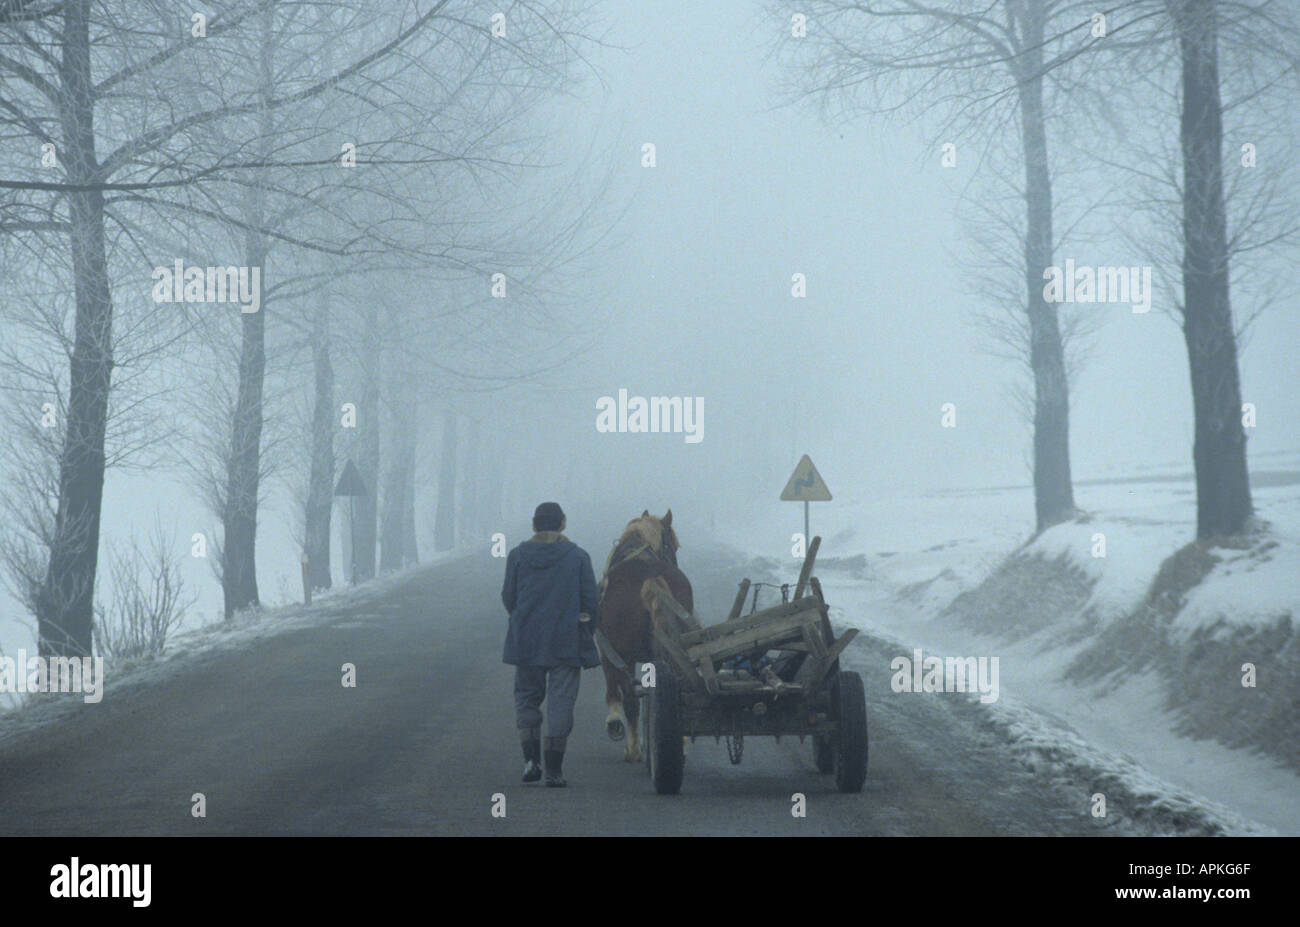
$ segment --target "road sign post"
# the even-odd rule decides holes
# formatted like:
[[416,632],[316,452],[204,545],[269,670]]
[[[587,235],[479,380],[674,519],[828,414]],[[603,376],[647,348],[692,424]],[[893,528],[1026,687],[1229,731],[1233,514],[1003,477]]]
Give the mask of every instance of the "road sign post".
[[809,457],[806,453],[800,460],[781,494],[780,499],[784,501],[802,501],[804,506],[804,544],[809,544],[810,533],[809,502],[814,501],[830,501],[832,497],[829,489]]

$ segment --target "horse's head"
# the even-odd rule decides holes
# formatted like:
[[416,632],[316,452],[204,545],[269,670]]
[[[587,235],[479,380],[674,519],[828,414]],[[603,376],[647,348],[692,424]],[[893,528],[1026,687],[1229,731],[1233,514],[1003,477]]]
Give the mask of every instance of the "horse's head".
[[675,566],[677,565],[676,552],[680,545],[672,526],[672,513],[670,508],[662,518],[651,516],[648,510],[644,510],[642,516],[629,522],[625,536],[631,533],[638,535],[657,557]]
[[677,567],[676,552],[680,546],[672,525],[672,513],[669,509],[663,518],[652,517],[647,510],[640,517],[630,521],[612,549],[607,559],[601,583],[601,594],[604,595],[605,583],[610,574],[622,564],[645,555]]

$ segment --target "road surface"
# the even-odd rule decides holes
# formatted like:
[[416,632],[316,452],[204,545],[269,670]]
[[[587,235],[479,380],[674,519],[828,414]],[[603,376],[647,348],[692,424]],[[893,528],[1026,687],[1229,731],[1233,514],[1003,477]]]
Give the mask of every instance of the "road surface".
[[[603,676],[599,669],[583,672],[575,729],[566,761],[567,790],[524,785],[511,705],[512,670],[499,661],[506,619],[498,595],[504,562],[485,553],[412,571],[390,582],[387,594],[358,603],[339,595],[319,602],[319,624],[263,639],[250,647],[203,657],[158,683],[109,691],[101,704],[81,706],[68,718],[0,741],[0,835],[958,835],[1097,834],[1083,793],[1061,791],[1015,764],[978,727],[977,712],[941,698],[898,698],[889,693],[888,651],[873,655],[871,638],[859,638],[871,670],[865,673],[871,737],[868,780],[861,795],[838,794],[832,778],[815,772],[810,742],[749,740],[741,766],[729,765],[724,745],[702,740],[688,747],[685,781],[680,796],[654,795],[643,764],[622,762],[622,747],[604,736]],[[697,588],[697,606],[707,622],[730,603],[738,579],[753,567],[721,553],[705,558],[700,544],[680,561]],[[343,663],[356,665],[356,688],[341,686]],[[806,796],[806,818],[791,815],[793,793]],[[204,795],[206,817],[191,814],[194,794]],[[505,817],[492,816],[496,794],[505,795]],[[834,574],[823,576],[828,599],[834,603]]]

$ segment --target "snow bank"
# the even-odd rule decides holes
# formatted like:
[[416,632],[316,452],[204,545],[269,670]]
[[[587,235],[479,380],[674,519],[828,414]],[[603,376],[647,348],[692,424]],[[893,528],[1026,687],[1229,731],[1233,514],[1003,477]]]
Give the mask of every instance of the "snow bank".
[[[1190,833],[1300,833],[1300,644],[1294,625],[1300,592],[1300,469],[1288,460],[1281,471],[1257,474],[1254,499],[1264,530],[1234,547],[1195,546],[1195,490],[1189,473],[1078,483],[1075,498],[1088,512],[1029,541],[1033,492],[1003,489],[846,503],[820,519],[849,533],[822,545],[838,559],[868,553],[864,576],[818,568],[829,600],[843,608],[843,621],[900,642],[900,652],[1000,656],[1003,699],[987,710],[989,720],[1025,761],[1079,776],[1122,771],[1135,815],[1147,795],[1156,821],[1176,822]],[[1242,687],[1244,663],[1253,665],[1257,685]],[[1203,819],[1187,811],[1193,804],[1213,812]],[[1159,780],[1171,788],[1154,789],[1144,779]],[[888,537],[872,530],[886,524]]]
[[1283,617],[1294,619],[1293,610],[1300,605],[1300,538],[1272,533],[1245,550],[1216,549],[1214,553],[1221,558],[1204,580],[1189,592],[1182,607],[1172,622],[1171,631],[1179,640],[1185,640],[1199,630],[1227,631],[1234,627],[1253,627],[1274,624]]

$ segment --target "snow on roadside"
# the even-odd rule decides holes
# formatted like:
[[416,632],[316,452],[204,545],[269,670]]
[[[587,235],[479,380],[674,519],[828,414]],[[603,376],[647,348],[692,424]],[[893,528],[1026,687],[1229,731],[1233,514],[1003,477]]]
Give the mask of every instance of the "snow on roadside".
[[[1016,690],[1033,693],[1028,701],[1008,692],[1001,682],[998,701],[980,704],[976,695],[948,694],[937,697],[965,698],[980,706],[985,729],[1001,740],[1016,759],[1037,774],[1079,790],[1082,799],[1100,791],[1107,800],[1107,816],[1150,834],[1265,836],[1279,832],[1232,809],[1155,774],[1129,752],[1119,752],[1044,708],[1040,687],[1018,685],[1028,680],[1016,678],[1011,681]],[[874,603],[872,594],[842,595],[843,606],[832,606],[832,616],[837,626],[852,624],[896,649],[898,655],[911,657],[918,646],[926,656],[998,655],[981,646],[950,649],[919,642],[913,634],[905,638],[863,620],[850,621],[856,606]],[[851,644],[842,662],[850,669],[861,664],[863,648]],[[1075,695],[1054,705],[1058,710]],[[999,664],[1006,667],[1004,651]]]
[[[464,549],[439,553],[420,564],[398,572],[391,573],[355,587],[343,586],[315,593],[311,607],[300,603],[239,613],[229,622],[220,621],[173,636],[158,657],[131,659],[116,664],[105,660],[103,704],[110,702],[114,694],[133,687],[151,685],[177,674],[196,663],[230,651],[250,648],[263,641],[292,631],[365,617],[375,604],[428,568],[469,555]],[[14,693],[4,693],[10,704],[0,706],[0,742],[65,717],[85,707],[82,694],[48,695],[22,701]],[[4,654],[16,659],[16,654]]]
[[1091,595],[1083,609],[1105,623],[1126,615],[1142,601],[1153,578],[1164,560],[1187,543],[1186,525],[1147,518],[1091,516],[1085,521],[1058,525],[1045,532],[1025,547],[1024,552],[1052,559],[1063,556],[1084,572],[1094,584]]
[[[1025,541],[1032,516],[1032,491],[999,489],[906,496],[850,496],[813,509],[813,531],[824,536],[818,570],[836,621],[895,643],[901,656],[921,647],[927,656],[999,656],[1002,697],[985,710],[991,726],[1015,753],[1034,768],[1084,781],[1104,781],[1147,808],[1146,814],[1180,832],[1300,835],[1300,776],[1265,755],[1174,734],[1175,717],[1165,709],[1166,691],[1154,670],[1089,685],[1066,682],[1062,674],[1091,638],[1080,638],[1131,612],[1143,599],[1162,562],[1195,536],[1195,492],[1191,481],[1172,475],[1078,485],[1077,502],[1091,512],[1086,521],[1056,527],[1024,548],[1051,561],[1064,554],[1093,584],[1075,622],[1052,624],[1011,644],[938,617],[955,596],[976,586]],[[1250,551],[1214,549],[1220,561],[1190,594],[1171,632],[1182,634],[1217,622],[1230,627],[1296,613],[1300,604],[1300,488],[1291,472],[1283,470],[1255,490],[1256,507],[1278,545]],[[756,539],[773,536],[757,553],[792,563],[785,536],[761,527],[760,518],[772,519],[770,508],[753,513],[754,525],[737,527],[735,540],[753,551]],[[855,573],[829,565],[865,552],[867,569]],[[1093,557],[1097,534],[1105,534],[1106,558]],[[1300,469],[1290,457],[1272,465]]]

